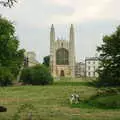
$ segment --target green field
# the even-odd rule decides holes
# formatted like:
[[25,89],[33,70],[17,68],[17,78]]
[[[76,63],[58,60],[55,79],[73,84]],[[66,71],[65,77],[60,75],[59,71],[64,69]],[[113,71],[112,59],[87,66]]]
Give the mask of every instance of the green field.
[[[75,79],[77,80],[68,79],[66,80],[61,80],[55,81],[54,85],[44,86],[17,86],[0,88],[0,105],[3,105],[7,107],[8,111],[5,113],[0,113],[0,120],[10,120],[14,119],[12,117],[17,111],[20,106],[21,105],[27,103],[27,104],[31,104],[33,105],[36,112],[35,113],[33,109],[33,117],[34,119],[45,120],[120,120],[120,109],[105,109],[84,105],[80,105],[80,107],[73,107],[69,102],[69,96],[75,91],[79,94],[82,101],[89,99],[92,95],[96,94],[96,88],[92,86],[89,85],[87,80]],[[26,112],[20,113],[23,115],[29,111],[24,111]],[[34,118],[35,115],[40,117],[38,118]]]

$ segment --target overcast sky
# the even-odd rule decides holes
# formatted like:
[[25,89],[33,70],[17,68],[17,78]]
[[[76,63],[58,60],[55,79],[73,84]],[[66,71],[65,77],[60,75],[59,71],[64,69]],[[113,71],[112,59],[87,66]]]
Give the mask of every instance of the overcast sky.
[[94,56],[96,53],[96,46],[100,45],[102,43],[102,39],[103,35],[110,34],[113,32],[120,23],[120,0],[18,0],[18,3],[12,9],[6,8],[2,8],[2,6],[0,6],[0,14],[1,14],[5,17],[9,18],[10,20],[14,21],[16,28],[18,38],[19,36],[20,44],[20,48],[24,48],[28,51],[34,51],[37,55],[37,59],[41,61],[44,56],[49,55],[49,33],[51,24],[54,24],[56,32],[56,38],[59,37],[69,40],[69,28],[71,23],[74,24],[74,25],[76,37],[75,43],[76,41],[76,55],[77,61],[81,61],[80,60],[85,58],[86,57]]

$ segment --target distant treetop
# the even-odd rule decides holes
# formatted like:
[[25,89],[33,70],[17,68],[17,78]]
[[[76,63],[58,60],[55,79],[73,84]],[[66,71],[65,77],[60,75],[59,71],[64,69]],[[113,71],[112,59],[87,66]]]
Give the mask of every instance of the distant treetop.
[[18,1],[16,0],[0,0],[0,5],[2,6],[11,8],[14,4],[14,3]]

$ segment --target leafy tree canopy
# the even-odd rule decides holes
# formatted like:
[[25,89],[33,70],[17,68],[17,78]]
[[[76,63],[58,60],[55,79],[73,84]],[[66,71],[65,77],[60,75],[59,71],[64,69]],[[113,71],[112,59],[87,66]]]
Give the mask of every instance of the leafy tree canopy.
[[23,49],[19,50],[18,51],[19,43],[19,42],[15,34],[15,28],[12,22],[2,17],[0,17],[0,67],[8,67],[15,76],[17,75],[21,65],[23,62],[24,55],[24,51]]
[[120,26],[118,26],[116,31],[112,34],[108,36],[109,35],[104,36],[103,39],[103,44],[97,48],[97,51],[100,52],[100,65],[98,73],[99,73],[99,80],[100,84],[105,85],[120,85]]
[[11,8],[14,4],[14,3],[18,1],[16,0],[0,0],[0,5],[1,5],[5,7],[10,7]]

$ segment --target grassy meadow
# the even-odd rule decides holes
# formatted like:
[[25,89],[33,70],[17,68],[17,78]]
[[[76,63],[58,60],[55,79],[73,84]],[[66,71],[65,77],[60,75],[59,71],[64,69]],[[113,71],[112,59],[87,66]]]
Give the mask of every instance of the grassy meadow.
[[[0,89],[0,105],[7,107],[8,111],[4,113],[0,113],[0,120],[13,120],[13,117],[18,110],[18,108],[22,105],[26,104],[30,104],[34,106],[33,112],[32,113],[33,119],[38,120],[120,120],[120,109],[103,109],[98,107],[86,105],[81,102],[77,107],[70,105],[69,101],[69,97],[72,93],[76,91],[80,96],[81,101],[83,101],[89,99],[92,95],[96,94],[97,88],[94,87],[88,84],[88,80],[84,79],[73,79],[75,80],[69,79],[64,79],[60,80],[56,80],[54,84],[53,85],[43,86],[24,86],[2,87]],[[28,112],[28,110],[27,109],[20,113],[22,117],[23,116]],[[38,115],[38,118],[33,117]],[[23,120],[23,117],[19,119]]]

